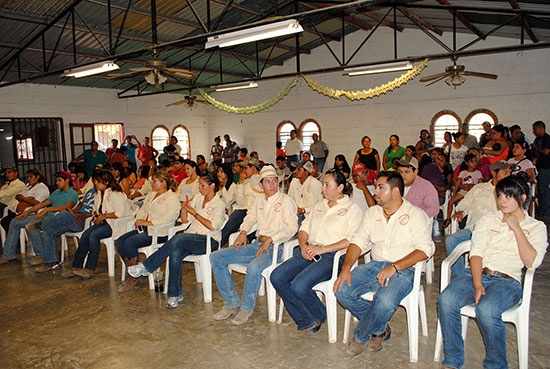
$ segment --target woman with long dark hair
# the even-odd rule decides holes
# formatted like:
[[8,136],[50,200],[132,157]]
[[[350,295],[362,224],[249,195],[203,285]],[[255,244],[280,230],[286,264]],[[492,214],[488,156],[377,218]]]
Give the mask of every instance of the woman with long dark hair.
[[339,154],[335,156],[334,165],[334,167],[330,170],[336,170],[342,172],[346,178],[347,180],[351,174],[351,170],[349,165],[344,155],[343,154]]
[[400,159],[406,154],[406,149],[400,146],[399,143],[400,143],[399,136],[392,134],[389,139],[389,145],[386,149],[383,154],[383,164],[384,170],[389,170],[392,168],[392,164],[395,159]]

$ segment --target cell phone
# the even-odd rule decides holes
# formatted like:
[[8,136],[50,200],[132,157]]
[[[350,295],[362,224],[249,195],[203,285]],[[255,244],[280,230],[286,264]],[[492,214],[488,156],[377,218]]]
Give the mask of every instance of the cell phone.
[[319,254],[318,254],[314,256],[313,259],[315,262],[319,262],[322,258],[323,257]]
[[143,233],[145,229],[144,228],[142,225],[138,225],[140,226],[137,226],[137,229],[138,233]]

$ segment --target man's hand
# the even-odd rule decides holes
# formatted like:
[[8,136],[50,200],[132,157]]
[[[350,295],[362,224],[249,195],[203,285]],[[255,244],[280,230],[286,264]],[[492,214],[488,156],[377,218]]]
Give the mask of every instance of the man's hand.
[[46,213],[47,213],[47,209],[45,209],[41,211],[36,213],[36,215],[34,217],[35,220],[41,220]]
[[377,279],[380,285],[380,286],[385,287],[383,286],[388,286],[390,279],[395,275],[396,271],[393,265],[389,265],[380,271],[377,275]]
[[363,182],[359,181],[360,182],[356,182],[356,186],[359,190],[364,191],[368,191],[367,187]]
[[242,231],[237,238],[233,244],[229,245],[229,247],[235,247],[235,250],[237,250],[242,246],[244,246],[246,249],[247,243],[247,237],[246,232]]
[[94,224],[99,224],[103,222],[106,218],[104,214],[100,214],[96,216],[96,217],[93,221]]
[[479,302],[482,296],[485,295],[485,288],[481,285],[475,287],[475,304],[477,305]]
[[309,244],[307,243],[303,246],[300,245],[300,249],[302,257],[307,260],[312,260],[312,258],[308,253],[307,249],[309,246]]
[[273,241],[271,237],[267,237],[262,243],[261,247],[257,250],[256,255],[257,256],[261,255],[264,251],[269,255],[269,248]]
[[459,222],[461,222],[463,220],[464,216],[464,212],[462,211],[458,211],[453,214],[451,218],[454,219],[455,219]]
[[337,279],[334,284],[333,288],[333,292],[335,292],[335,293],[340,291],[342,286],[346,281],[349,287],[351,287],[351,277],[352,279],[351,271],[348,269],[342,269]]

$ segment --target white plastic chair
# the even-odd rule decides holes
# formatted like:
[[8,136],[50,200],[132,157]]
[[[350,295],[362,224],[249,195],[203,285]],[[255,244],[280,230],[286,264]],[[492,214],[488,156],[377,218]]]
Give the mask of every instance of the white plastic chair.
[[[423,265],[426,261],[421,261],[414,265],[414,270],[413,290],[398,304],[406,310],[408,328],[409,348],[410,362],[418,362],[418,319],[420,310],[420,318],[423,336],[428,336],[427,322],[424,291],[421,282],[421,273]],[[343,343],[348,342],[351,319],[351,313],[346,309]],[[375,292],[369,292],[361,296],[361,297],[369,301],[373,300]]]
[[68,243],[67,238],[72,238],[75,247],[78,247],[78,241],[82,236],[83,233],[90,227],[91,223],[91,217],[89,217],[85,219],[84,228],[82,231],[78,232],[68,232],[61,235],[61,263],[64,263],[65,252],[66,250],[68,255]]
[[[519,369],[528,369],[529,345],[529,316],[534,270],[535,269],[527,269],[524,277],[523,286],[523,293],[521,301],[514,307],[506,311],[502,315],[502,321],[514,324],[516,328],[518,351]],[[441,292],[450,284],[451,271],[451,266],[464,254],[470,251],[471,241],[465,241],[458,245],[448,257],[441,263]],[[462,335],[464,341],[466,338],[469,318],[476,318],[475,305],[468,305],[461,308],[462,322]],[[438,318],[435,350],[434,357],[434,361],[440,361],[443,344],[440,322]]]
[[[433,276],[435,272],[435,268],[434,261],[435,254],[429,258],[423,266],[423,267],[422,271],[425,272],[426,282],[428,284],[432,284],[433,282]],[[434,218],[430,218],[431,223],[430,230],[433,231],[433,228]]]
[[[268,308],[268,318],[270,322],[276,322],[276,292],[270,281],[270,277],[271,273],[278,265],[278,250],[280,245],[288,240],[284,240],[274,244],[272,255],[272,261],[271,265],[266,268],[262,273],[263,278],[265,283],[265,288],[267,292]],[[234,271],[242,274],[246,274],[248,264],[229,264],[228,268],[230,272]],[[235,233],[230,236],[229,240],[229,244],[234,243],[239,233]],[[260,288],[259,295],[263,295],[263,283]]]
[[[158,233],[159,229],[165,228],[173,226],[174,222],[169,222],[171,223],[167,223],[154,226],[148,226],[148,232],[152,234],[152,240],[151,245],[143,247],[138,249],[138,253],[142,253],[149,257],[164,244],[158,242]],[[122,273],[121,280],[125,281],[127,267],[121,257]],[[148,277],[149,285],[149,289],[152,290],[155,288],[154,281],[154,277],[152,272]],[[129,222],[127,225],[127,233],[133,229],[133,222]]]
[[101,239],[99,243],[103,243],[106,247],[108,263],[108,273],[109,277],[114,277],[115,273],[115,243],[116,239],[128,231],[128,224],[134,219],[134,215],[124,217],[114,219],[112,230],[112,236],[108,238]]
[[[443,219],[445,219],[446,218],[449,204],[449,201],[451,197],[451,189],[447,189],[445,193],[445,200],[443,204],[444,205],[440,205],[440,209],[441,209],[443,215]],[[446,228],[445,231],[445,235],[450,235],[448,234],[452,233],[448,226],[447,230]]]
[[[334,258],[331,278],[327,281],[321,282],[315,285],[313,288],[318,294],[323,294],[325,298],[325,303],[327,319],[327,326],[329,339],[329,343],[337,343],[337,300],[333,290],[334,283],[338,276],[338,271],[340,256],[345,255],[346,249],[336,251]],[[285,245],[285,260],[288,260],[293,255],[293,249],[299,245],[298,239],[289,241]],[[278,324],[282,324],[282,318],[284,306],[282,298],[280,301]]]

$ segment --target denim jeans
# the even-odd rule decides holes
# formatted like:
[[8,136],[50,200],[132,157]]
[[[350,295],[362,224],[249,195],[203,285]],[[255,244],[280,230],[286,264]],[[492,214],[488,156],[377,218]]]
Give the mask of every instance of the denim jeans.
[[[462,242],[470,240],[472,237],[472,232],[467,229],[462,229],[449,236],[445,239],[445,246],[447,255],[450,255],[455,248]],[[454,278],[465,274],[465,267],[464,258],[460,257],[451,267],[452,274]]]
[[3,249],[2,257],[11,260],[16,258],[16,252],[20,237],[20,230],[28,224],[36,223],[39,221],[34,219],[34,214],[30,214],[26,217],[21,219],[14,219],[11,221],[9,230],[7,233]]
[[326,157],[322,157],[324,158],[314,158],[314,163],[317,165],[318,171],[321,175],[323,172],[323,171],[326,161]]
[[[170,257],[169,266],[169,274],[168,297],[176,297],[182,295],[182,260],[189,255],[201,255],[206,253],[206,235],[188,233],[178,233],[153,254],[143,261],[144,267],[151,273],[159,267],[160,267],[166,258]],[[212,238],[211,243],[212,251],[218,249],[218,242]]]
[[316,293],[312,288],[318,283],[329,280],[332,275],[332,269],[335,252],[323,254],[319,262],[308,260],[303,258],[300,248],[296,246],[293,257],[278,266],[271,274],[271,282],[278,293],[283,300],[287,310],[297,325],[297,330],[304,330],[312,327],[318,323],[326,321],[326,308],[318,297]]
[[[77,225],[75,222],[77,216],[67,211],[63,211],[56,214],[46,222],[42,223],[43,238],[40,239],[43,243],[44,257],[44,262],[56,262],[59,260],[57,248],[57,237],[68,232],[81,232],[84,228],[84,221]],[[37,240],[36,242],[41,242]]]
[[[391,264],[390,262],[372,261],[368,263],[360,265],[352,271],[351,287],[344,283],[340,291],[336,292],[336,296],[339,302],[356,317],[360,320],[355,330],[355,340],[360,343],[366,343],[374,333],[376,335],[384,333],[387,323],[393,315],[402,299],[408,295],[412,290],[414,277],[414,267],[402,270],[391,278],[387,286],[380,286],[376,277],[379,271]],[[375,292],[374,298],[371,303],[360,296],[368,292]]]
[[[11,222],[17,215],[18,214],[14,212],[10,210],[9,210],[7,215],[0,220],[0,223],[6,233],[9,231],[9,226]],[[3,212],[0,212],[0,217],[2,213],[3,215]]]
[[247,213],[247,209],[239,209],[234,211],[230,216],[221,233],[222,235],[220,244],[223,246],[227,244],[231,234],[237,232],[243,220]]
[[88,255],[86,262],[85,268],[89,270],[95,270],[100,250],[100,239],[109,238],[112,234],[112,230],[110,226],[107,222],[105,222],[98,224],[94,224],[83,233],[81,238],[73,260],[73,268],[83,268],[84,260]]
[[[485,289],[485,294],[480,300],[475,309],[477,322],[481,330],[486,349],[486,356],[483,363],[484,368],[490,369],[497,368],[507,368],[506,353],[506,335],[505,324],[502,320],[502,313],[513,307],[521,300],[522,292],[522,286],[517,280],[490,276],[482,274],[482,283]],[[460,309],[464,306],[475,303],[475,290],[470,270],[466,270],[464,274],[454,279],[439,296],[438,307],[444,345],[445,358],[443,364],[457,369],[462,367],[464,363],[464,343],[462,337],[462,331]]]
[[[139,256],[138,249],[152,244],[152,237],[148,235],[147,231],[140,233],[136,230],[131,231],[126,233],[121,236],[115,241],[115,245],[122,260],[137,258]],[[160,236],[156,238],[159,243],[163,243],[167,240],[168,236]]]
[[29,224],[26,227],[28,237],[32,244],[33,249],[35,253],[37,258],[43,258],[45,263],[55,263],[59,261],[59,257],[56,243],[54,243],[54,247],[50,249],[45,247],[43,231],[44,226],[45,226],[55,218],[55,213],[47,213],[42,217],[40,222]]
[[287,166],[290,170],[292,172],[297,168],[291,164],[294,163],[298,163],[300,160],[300,155],[297,154],[297,155],[286,156],[287,162]]
[[[268,248],[269,255],[265,252],[258,256],[255,255],[261,245],[256,239],[252,243],[242,246],[237,250],[233,247],[222,249],[215,252],[210,255],[212,267],[218,290],[223,298],[224,306],[228,308],[235,308],[240,306],[240,309],[247,313],[251,313],[254,309],[258,293],[262,280],[262,272],[271,265],[272,261],[273,244]],[[248,264],[241,301],[237,292],[231,275],[227,267],[229,264]],[[279,247],[279,257],[282,257],[282,243]]]

